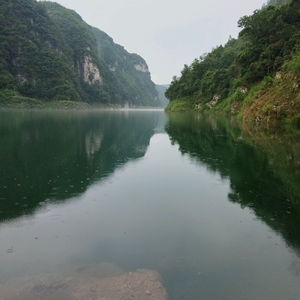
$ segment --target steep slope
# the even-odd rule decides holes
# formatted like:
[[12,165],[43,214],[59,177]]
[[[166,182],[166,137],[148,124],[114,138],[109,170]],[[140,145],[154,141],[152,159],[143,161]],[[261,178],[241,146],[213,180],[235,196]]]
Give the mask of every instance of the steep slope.
[[45,100],[64,100],[81,101],[89,103],[116,104],[120,106],[161,106],[155,86],[151,79],[147,64],[139,55],[128,53],[122,46],[116,45],[110,37],[103,32],[86,24],[77,13],[53,2],[37,2],[33,0],[3,0],[1,4],[0,17],[0,53],[1,57],[0,66],[0,98],[4,99],[6,95],[18,95]]
[[78,83],[72,64],[71,57],[72,50],[63,39],[63,37],[47,14],[43,5],[32,0],[14,0],[16,1],[3,0],[1,4],[0,17],[0,54],[1,58],[0,63],[0,89],[7,88],[14,90],[19,90],[20,93],[26,96],[41,98],[45,99],[68,98],[79,100]]
[[109,70],[105,75],[107,78],[107,87],[110,94],[113,95],[115,102],[131,106],[133,105],[152,106],[162,106],[161,102],[158,99],[157,91],[155,89],[155,85],[151,80],[150,74],[148,66],[143,58],[136,54],[131,54],[126,51],[123,46],[114,43],[113,39],[104,32],[96,28],[92,28],[92,31],[96,39],[97,43],[99,57],[104,61]]
[[72,49],[72,57],[73,67],[79,78],[80,87],[82,91],[82,100],[86,102],[94,102],[111,103],[111,97],[107,92],[102,73],[102,70],[105,69],[104,62],[99,59],[97,52],[97,44],[94,36],[90,28],[75,11],[70,10],[54,2],[42,2],[42,5],[45,7],[48,14],[51,19],[57,26],[68,46]]
[[272,1],[260,10],[255,10],[252,15],[240,18],[237,25],[242,28],[238,39],[229,39],[226,45],[214,48],[211,52],[197,59],[189,66],[185,65],[180,77],[175,77],[166,92],[166,96],[171,100],[166,110],[179,110],[194,109],[202,111],[217,110],[229,113],[244,112],[246,107],[251,108],[243,115],[244,119],[254,119],[261,120],[265,114],[268,121],[282,121],[293,120],[300,112],[299,82],[300,72],[300,38],[300,0],[292,0],[287,4],[275,6],[271,5]]

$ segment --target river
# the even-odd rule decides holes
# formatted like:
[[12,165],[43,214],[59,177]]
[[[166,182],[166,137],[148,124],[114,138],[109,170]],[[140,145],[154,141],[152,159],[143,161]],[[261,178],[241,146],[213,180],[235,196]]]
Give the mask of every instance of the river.
[[[79,299],[80,292],[75,296],[69,296],[75,285],[68,284],[82,272],[86,281],[101,280],[134,274],[138,269],[153,270],[159,274],[161,283],[170,300],[228,299],[259,300],[300,300],[300,134],[281,134],[279,130],[265,131],[249,127],[245,132],[235,120],[189,113],[168,115],[161,111],[87,111],[76,112],[1,111],[0,117],[0,299]],[[98,293],[93,299],[107,299]],[[149,300],[154,292],[146,290]]]

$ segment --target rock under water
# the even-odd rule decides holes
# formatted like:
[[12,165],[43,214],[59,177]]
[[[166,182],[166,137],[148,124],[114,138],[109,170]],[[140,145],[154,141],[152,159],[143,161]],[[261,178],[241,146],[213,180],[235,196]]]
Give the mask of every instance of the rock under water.
[[156,271],[143,269],[136,270],[135,272],[126,273],[115,265],[106,263],[106,264],[78,266],[68,269],[61,270],[55,273],[23,278],[16,278],[0,284],[0,300],[37,300],[41,299],[46,300],[72,300],[76,299],[83,300],[87,299],[94,300],[127,300],[131,299],[142,300],[168,300],[167,293],[161,282],[161,277]]

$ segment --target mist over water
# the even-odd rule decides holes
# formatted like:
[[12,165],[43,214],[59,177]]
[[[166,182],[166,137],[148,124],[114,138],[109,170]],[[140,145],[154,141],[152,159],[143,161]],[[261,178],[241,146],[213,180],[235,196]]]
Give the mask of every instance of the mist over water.
[[[284,169],[281,161],[275,160],[261,147],[255,147],[237,125],[223,119],[191,114],[166,114],[161,111],[113,111],[104,112],[0,112],[0,137],[0,290],[5,291],[6,299],[14,299],[17,286],[31,286],[25,291],[33,294],[42,287],[36,284],[36,277],[53,276],[62,279],[61,290],[67,285],[66,278],[74,278],[84,270],[94,268],[94,278],[117,276],[140,269],[156,270],[160,275],[170,299],[296,299],[300,294],[300,219],[298,186],[299,166]],[[48,286],[47,298],[54,297]],[[290,150],[287,142],[286,154]]]

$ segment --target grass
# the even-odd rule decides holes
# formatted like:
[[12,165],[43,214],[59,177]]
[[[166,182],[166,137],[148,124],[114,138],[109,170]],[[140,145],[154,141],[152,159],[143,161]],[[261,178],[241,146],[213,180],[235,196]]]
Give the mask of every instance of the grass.
[[0,108],[5,108],[10,109],[14,108],[23,109],[31,109],[33,108],[40,109],[44,106],[42,101],[35,99],[18,95],[15,91],[9,90],[1,90],[0,93]]
[[190,110],[194,110],[194,101],[192,97],[184,97],[186,98],[178,99],[171,101],[170,102],[165,109],[165,111],[172,112],[185,111]]
[[89,109],[89,104],[83,102],[79,102],[64,100],[60,101],[56,101],[46,102],[44,108],[49,109],[62,109],[66,110],[73,109]]
[[21,96],[15,91],[7,89],[2,89],[0,92],[0,108],[3,109],[54,109],[52,110],[61,109],[65,110],[80,109],[93,109],[116,108],[120,108],[120,106],[112,104],[104,104],[100,103],[96,104],[90,104],[83,102],[65,100],[49,101],[45,101],[28,97]]

